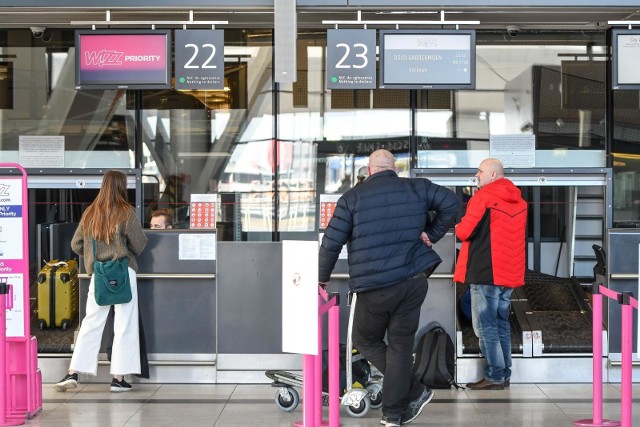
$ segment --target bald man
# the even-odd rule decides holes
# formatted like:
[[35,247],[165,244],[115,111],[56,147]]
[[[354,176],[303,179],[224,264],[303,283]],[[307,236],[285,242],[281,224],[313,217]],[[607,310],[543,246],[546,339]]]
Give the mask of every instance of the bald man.
[[511,294],[514,288],[524,285],[527,205],[521,196],[521,191],[508,179],[504,177],[504,167],[498,159],[489,158],[481,161],[476,174],[478,190],[468,202],[466,213],[456,228],[456,235],[462,243],[454,275],[454,281],[468,284],[471,292],[471,307],[474,332],[479,339],[480,349],[486,360],[483,379],[466,385],[471,390],[500,390],[510,386],[511,368],[511,343],[509,318]]
[[[325,232],[319,254],[319,282],[326,286],[344,243],[348,247],[349,289],[358,294],[353,327],[353,344],[384,376],[381,424],[390,427],[409,423],[417,417],[435,394],[412,377],[414,339],[419,323],[420,309],[426,297],[428,286],[427,278],[442,260],[431,246],[442,238],[458,217],[459,200],[451,190],[437,185],[426,179],[411,179],[397,177],[394,155],[386,150],[377,150],[370,155],[368,166],[368,177],[360,184],[345,192],[338,201],[336,208]],[[430,218],[429,211],[435,211],[435,217]],[[388,345],[384,340],[386,333]]]

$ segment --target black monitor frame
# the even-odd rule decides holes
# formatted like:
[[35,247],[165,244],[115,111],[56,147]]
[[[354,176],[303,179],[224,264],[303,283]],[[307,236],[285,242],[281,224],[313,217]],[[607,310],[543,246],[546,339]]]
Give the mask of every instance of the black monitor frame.
[[[476,30],[384,30],[379,32],[379,53],[380,57],[379,82],[378,87],[384,89],[475,89],[476,85]],[[464,37],[468,37],[469,43],[469,81],[464,83],[454,82],[433,82],[425,81],[420,83],[406,82],[385,82],[385,62],[389,53],[385,48],[385,37],[388,35],[424,36],[435,35],[433,36],[450,35]]]
[[[172,65],[172,30],[109,30],[76,30],[75,35],[75,86],[76,90],[91,89],[171,89]],[[101,35],[105,36],[114,35],[164,35],[165,39],[165,70],[162,79],[156,78],[151,78],[146,81],[142,80],[133,81],[129,81],[123,78],[116,79],[92,80],[83,80],[80,68],[80,58],[83,52],[81,48],[81,38],[87,35]]]

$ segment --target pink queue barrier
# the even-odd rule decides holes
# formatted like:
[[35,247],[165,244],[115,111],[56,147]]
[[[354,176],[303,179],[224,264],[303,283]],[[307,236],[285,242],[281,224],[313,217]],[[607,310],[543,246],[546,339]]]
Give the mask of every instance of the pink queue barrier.
[[[318,335],[318,355],[303,355],[303,420],[294,422],[294,426],[313,427],[340,427],[340,421],[339,408],[340,404],[339,391],[339,335],[340,331],[339,324],[339,294],[335,293],[329,294],[323,288],[319,286]],[[326,312],[328,319],[328,368],[329,372],[328,399],[329,416],[328,421],[322,418],[322,327],[322,318]]]
[[[633,309],[638,310],[638,300],[633,298],[631,292],[624,292],[620,293],[613,291],[599,283],[594,283],[593,290],[593,319],[592,323],[593,331],[593,405],[592,410],[593,418],[576,420],[573,425],[584,427],[608,427],[613,426],[632,427],[632,373]],[[621,351],[622,355],[621,374],[621,421],[603,419],[602,398],[603,383],[602,378],[602,330],[603,296],[617,301],[621,306]]]
[[[6,278],[0,282],[0,350],[0,367],[7,367],[7,360],[6,320],[6,310],[12,308],[13,297],[12,286],[7,284]],[[8,374],[5,369],[2,369],[3,377],[0,386],[0,426],[11,426],[24,424],[26,419],[26,415],[12,415],[8,413],[9,404],[9,400],[12,396],[7,393]]]
[[[37,341],[30,333],[29,258],[28,215],[28,191],[26,170],[20,165],[15,163],[0,163],[0,169],[9,170],[10,174],[0,173],[0,180],[3,185],[5,211],[12,213],[11,218],[21,220],[22,242],[15,241],[16,249],[21,242],[22,251],[6,253],[0,262],[3,267],[3,274],[0,279],[0,373],[0,426],[24,424],[26,419],[30,419],[42,409],[42,377],[37,365]],[[8,321],[7,310],[12,310],[12,316]],[[14,301],[21,302],[21,306],[14,307]]]

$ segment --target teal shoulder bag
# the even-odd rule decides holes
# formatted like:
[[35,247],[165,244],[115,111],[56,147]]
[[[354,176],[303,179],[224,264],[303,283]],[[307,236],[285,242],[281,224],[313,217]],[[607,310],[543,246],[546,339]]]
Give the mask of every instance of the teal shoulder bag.
[[131,302],[132,298],[128,267],[128,260],[126,257],[121,259],[102,262],[96,259],[96,244],[94,239],[92,239],[92,244],[94,260],[94,288],[96,303],[100,306],[107,306]]

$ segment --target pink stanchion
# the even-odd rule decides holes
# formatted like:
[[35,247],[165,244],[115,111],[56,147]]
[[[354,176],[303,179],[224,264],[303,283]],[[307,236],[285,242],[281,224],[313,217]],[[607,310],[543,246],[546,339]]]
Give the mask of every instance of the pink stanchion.
[[6,351],[7,347],[6,340],[6,310],[12,308],[13,297],[12,288],[7,284],[6,279],[0,283],[0,371],[3,375],[0,387],[0,426],[10,426],[21,425],[25,423],[26,419],[24,415],[9,415],[7,404],[8,400],[6,383],[8,374],[7,369]]
[[[294,422],[293,426],[312,427],[339,427],[340,423],[339,418],[339,333],[339,294],[330,295],[319,286],[318,341],[319,355],[303,355],[303,420]],[[329,418],[328,422],[322,419],[322,358],[320,349],[322,349],[322,316],[328,312],[328,343],[329,355],[328,359],[329,381],[328,397],[329,407]]]
[[[2,290],[0,297],[0,426],[20,425],[25,423],[27,417],[31,418],[42,409],[41,388],[41,374],[37,367],[37,348],[31,345],[30,322],[29,274],[28,198],[27,174],[25,169],[17,163],[0,163],[0,169],[13,169],[12,173],[6,176],[1,172],[3,185],[7,185],[10,206],[22,205],[15,212],[16,218],[21,218],[22,244],[22,252],[20,256],[14,254],[10,257],[6,256],[3,260],[5,268],[3,272],[15,277],[20,274],[22,282],[15,290],[16,282],[10,284],[7,276],[3,274],[0,283]],[[16,292],[23,304],[16,311],[22,313],[22,319],[13,316],[13,322],[22,326],[24,332],[21,336],[14,334],[7,338],[7,309],[13,309],[13,296],[12,292]],[[15,170],[19,172],[20,176],[14,175]],[[34,364],[32,358],[36,358]]]
[[602,392],[603,388],[602,375],[602,338],[603,294],[608,297],[613,299],[617,299],[617,293],[608,289],[599,283],[595,283],[593,287],[592,334],[593,358],[593,381],[592,394],[593,392],[592,413],[593,417],[590,419],[575,420],[574,425],[584,427],[611,427],[620,426],[620,422],[615,420],[603,419],[603,399]]
[[621,427],[632,427],[632,351],[633,315],[633,308],[630,303],[631,296],[631,292],[623,292],[621,296],[622,312],[622,345],[621,349],[622,355],[621,378]]

